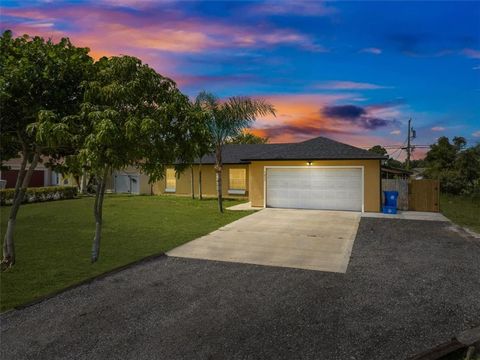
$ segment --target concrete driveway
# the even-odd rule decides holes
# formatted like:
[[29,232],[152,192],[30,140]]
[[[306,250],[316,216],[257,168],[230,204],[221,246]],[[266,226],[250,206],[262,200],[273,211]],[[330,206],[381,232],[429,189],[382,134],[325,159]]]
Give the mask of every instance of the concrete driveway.
[[353,244],[357,231],[361,214],[354,212],[326,211],[286,209],[272,209],[268,208],[229,224],[222,228],[207,235],[176,248],[166,254],[170,256],[274,266],[345,273],[347,268]]

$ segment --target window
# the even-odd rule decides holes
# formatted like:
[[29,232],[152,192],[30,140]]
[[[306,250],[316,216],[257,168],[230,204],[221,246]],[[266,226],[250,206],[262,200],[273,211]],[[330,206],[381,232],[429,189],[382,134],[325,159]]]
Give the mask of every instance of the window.
[[246,169],[230,169],[229,172],[229,193],[234,194],[245,194],[246,186]]
[[166,172],[166,185],[165,192],[175,192],[176,188],[176,174],[174,169],[167,169]]

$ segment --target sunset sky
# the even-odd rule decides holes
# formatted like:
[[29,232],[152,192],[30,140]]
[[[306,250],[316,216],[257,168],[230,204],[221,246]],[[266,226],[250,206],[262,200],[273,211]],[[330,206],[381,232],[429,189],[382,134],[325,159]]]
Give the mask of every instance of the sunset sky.
[[480,142],[480,2],[372,2],[252,1],[233,2],[100,0],[94,1],[1,1],[1,30],[11,29],[15,35],[30,34],[58,39],[67,35],[76,45],[89,47],[94,58],[123,54],[136,56],[176,82],[182,91],[192,97],[204,89],[223,97],[238,95],[258,96],[272,102],[277,110],[277,116],[260,119],[255,125],[256,133],[269,136],[272,142],[298,141],[322,135],[362,147],[376,145],[397,145],[405,142],[408,118],[412,117],[417,133],[416,144],[429,144],[442,135],[462,135],[471,143]]

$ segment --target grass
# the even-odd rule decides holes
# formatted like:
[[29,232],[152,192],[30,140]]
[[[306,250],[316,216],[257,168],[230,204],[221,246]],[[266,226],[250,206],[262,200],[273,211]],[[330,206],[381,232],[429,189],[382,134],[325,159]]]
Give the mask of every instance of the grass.
[[440,208],[442,213],[448,218],[458,225],[463,226],[480,234],[480,199],[466,196],[458,196],[445,194],[441,194],[440,201]]
[[[165,252],[179,245],[206,234],[224,225],[249,214],[249,212],[227,211],[221,215],[217,209],[216,200],[194,200],[187,198],[168,196],[121,196],[116,195],[106,197],[104,205],[104,227],[99,261],[92,265],[89,259],[94,230],[93,210],[93,198],[87,198],[23,205],[19,211],[15,236],[17,262],[13,268],[1,274],[0,310],[3,311],[74,284],[149,255]],[[3,239],[10,207],[1,207],[1,234]],[[239,201],[225,201],[226,206],[236,205]]]

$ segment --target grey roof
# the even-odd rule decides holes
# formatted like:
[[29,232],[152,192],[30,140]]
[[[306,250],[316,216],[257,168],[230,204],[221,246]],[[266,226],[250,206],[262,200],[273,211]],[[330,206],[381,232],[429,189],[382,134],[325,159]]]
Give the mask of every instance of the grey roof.
[[[386,159],[386,157],[369,151],[323,137],[318,137],[313,139],[297,143],[271,144],[233,144],[225,145],[222,152],[222,159],[224,164],[248,163],[252,161],[261,160],[324,160],[347,159]],[[202,158],[202,164],[215,164],[215,154],[209,154]]]

